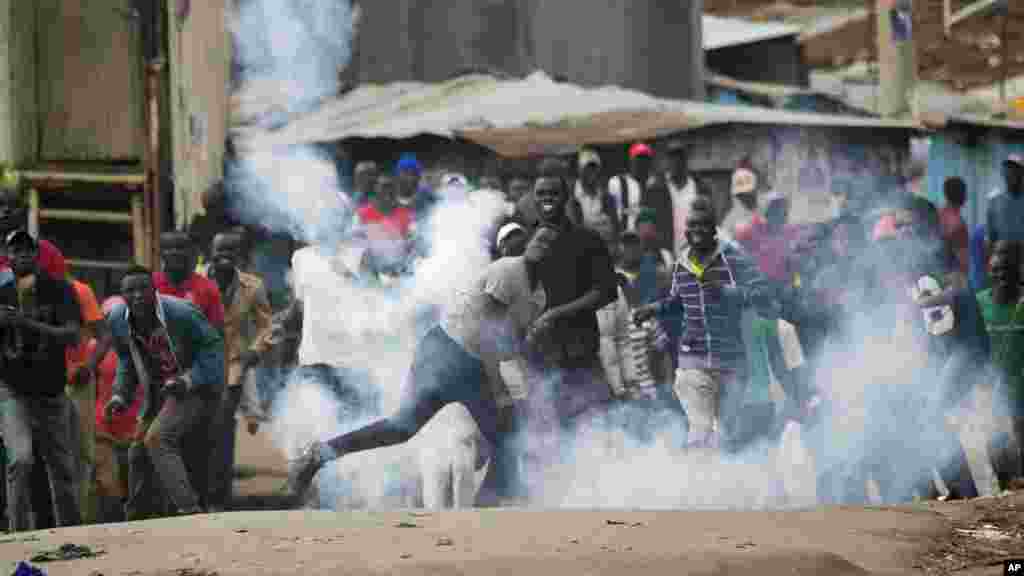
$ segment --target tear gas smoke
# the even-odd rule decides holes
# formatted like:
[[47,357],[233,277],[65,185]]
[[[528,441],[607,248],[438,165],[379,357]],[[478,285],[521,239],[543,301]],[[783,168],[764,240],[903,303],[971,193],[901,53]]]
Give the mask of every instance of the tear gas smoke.
[[[313,246],[303,252],[305,292],[314,291],[320,306],[306,309],[304,320],[332,337],[344,351],[349,369],[364,370],[368,375],[346,385],[376,389],[381,405],[374,411],[361,410],[302,372],[293,373],[277,402],[272,430],[279,448],[291,459],[307,442],[346,432],[396,408],[415,344],[417,319],[424,309],[441,306],[451,286],[472,278],[487,260],[488,244],[485,240],[501,202],[486,195],[440,205],[419,234],[427,238],[433,252],[417,264],[414,275],[388,290],[371,287],[340,274],[340,268],[358,269],[360,251],[382,248],[351,236],[354,211],[341,187],[333,160],[312,145],[270,149],[247,149],[233,168],[231,185],[239,200],[232,208],[239,220],[290,235]],[[353,11],[348,1],[286,0],[253,0],[241,5],[231,27],[245,70],[245,80],[271,82],[286,97],[290,113],[302,112],[336,91],[339,73],[349,58]],[[346,503],[371,506],[391,501],[408,488],[409,451],[434,439],[443,446],[452,444],[451,426],[430,425],[409,450],[395,448],[347,457],[321,475],[320,502],[332,505],[339,496]],[[356,262],[345,258],[356,253]]]
[[[526,475],[532,503],[550,507],[757,508],[804,505],[814,500],[818,476],[838,479],[820,484],[831,493],[839,482],[861,480],[866,469],[886,482],[887,493],[905,497],[929,467],[937,465],[948,447],[938,407],[946,383],[938,371],[924,366],[920,340],[893,336],[893,331],[908,324],[905,317],[889,313],[894,308],[859,303],[845,310],[841,333],[827,344],[815,362],[814,382],[827,399],[820,423],[788,428],[782,446],[776,439],[757,443],[738,454],[720,457],[680,450],[686,440],[677,419],[648,419],[650,414],[629,411],[598,422],[583,435],[561,435],[556,428],[529,431],[520,441],[534,467]],[[307,257],[318,264],[306,282],[331,298],[332,305],[306,312],[306,320],[336,335],[354,368],[365,370],[382,399],[377,413],[354,416],[321,383],[290,381],[278,404],[273,429],[280,448],[291,458],[305,442],[353,429],[371,418],[394,411],[410,363],[423,310],[443,306],[454,291],[475,279],[489,261],[487,235],[506,208],[500,195],[481,192],[466,196],[463,190],[441,190],[442,201],[418,233],[427,240],[428,254],[413,266],[413,275],[387,290],[372,288],[338,274],[333,263],[341,246],[355,246],[349,235],[352,210],[340,188],[333,163],[311,147],[248,151],[238,165],[239,218],[316,244]],[[336,89],[338,72],[350,53],[351,7],[344,1],[255,0],[243,6],[232,28],[249,76],[278,82],[296,111],[311,105]],[[408,488],[418,458],[437,458],[462,440],[453,439],[452,428],[436,424],[436,444],[427,429],[407,447],[345,457],[321,476],[322,501],[345,495],[347,502],[369,505],[391,502]],[[646,440],[629,433],[624,421],[635,427],[639,419],[651,435]],[[806,469],[807,447],[812,448],[816,470]],[[892,263],[878,262],[883,275],[894,270]],[[895,292],[884,300],[899,299]]]

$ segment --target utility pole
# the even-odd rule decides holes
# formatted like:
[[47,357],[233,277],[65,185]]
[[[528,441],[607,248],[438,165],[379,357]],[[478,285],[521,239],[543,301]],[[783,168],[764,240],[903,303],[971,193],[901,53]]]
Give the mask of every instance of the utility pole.
[[898,116],[910,111],[909,97],[915,83],[917,75],[912,27],[912,0],[876,0],[877,55],[879,68],[879,88],[878,111],[884,117]]

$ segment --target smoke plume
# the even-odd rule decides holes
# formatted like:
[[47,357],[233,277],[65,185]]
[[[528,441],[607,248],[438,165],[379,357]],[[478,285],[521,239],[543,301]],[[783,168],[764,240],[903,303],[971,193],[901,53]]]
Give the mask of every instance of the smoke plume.
[[[652,418],[648,412],[627,407],[578,434],[563,433],[555,426],[530,430],[520,439],[531,504],[549,507],[694,508],[746,509],[809,505],[821,489],[838,499],[863,499],[865,476],[884,480],[887,494],[907,498],[929,469],[939,465],[947,449],[940,406],[947,378],[926,363],[923,342],[909,333],[910,319],[892,311],[905,309],[902,295],[894,290],[881,303],[851,305],[840,320],[842,330],[831,338],[814,364],[813,382],[825,401],[819,420],[786,429],[781,443],[777,435],[727,457],[682,450],[686,438],[678,416]],[[430,250],[412,266],[413,275],[384,290],[337,273],[336,258],[366,242],[352,237],[353,212],[332,161],[312,145],[280,149],[249,150],[239,159],[234,186],[243,200],[235,207],[239,218],[314,245],[306,254],[313,264],[302,291],[312,290],[332,304],[308,312],[305,319],[336,335],[353,368],[366,374],[358,385],[374,390],[382,400],[374,411],[355,411],[322,383],[293,375],[277,405],[273,429],[280,449],[291,458],[305,442],[345,432],[396,408],[424,317],[448,303],[451,295],[478,276],[489,261],[487,236],[505,208],[499,195],[480,191],[467,196],[461,188],[440,189],[441,202],[418,232]],[[287,97],[289,114],[305,111],[336,91],[339,72],[349,59],[352,28],[352,6],[344,0],[252,0],[242,5],[232,27],[248,80],[271,82]],[[321,476],[321,500],[369,506],[404,503],[420,454],[435,454],[451,448],[450,428],[438,425],[434,451],[422,447],[433,436],[426,430],[409,446],[343,458]],[[873,268],[889,275],[897,264],[880,259]],[[649,432],[646,438],[630,433],[638,424]]]

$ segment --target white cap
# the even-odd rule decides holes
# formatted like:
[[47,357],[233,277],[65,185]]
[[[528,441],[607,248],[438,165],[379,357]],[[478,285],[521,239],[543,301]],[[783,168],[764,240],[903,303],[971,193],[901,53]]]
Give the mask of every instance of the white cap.
[[504,225],[500,229],[497,236],[497,244],[500,245],[509,235],[518,230],[519,231],[525,232],[525,228],[517,223],[513,222]]

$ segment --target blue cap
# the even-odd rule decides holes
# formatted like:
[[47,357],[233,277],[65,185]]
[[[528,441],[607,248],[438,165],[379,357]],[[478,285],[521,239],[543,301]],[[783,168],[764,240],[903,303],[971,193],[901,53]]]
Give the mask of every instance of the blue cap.
[[399,159],[396,168],[396,172],[401,173],[401,172],[410,171],[420,174],[421,170],[421,166],[415,154],[411,153],[403,153]]

